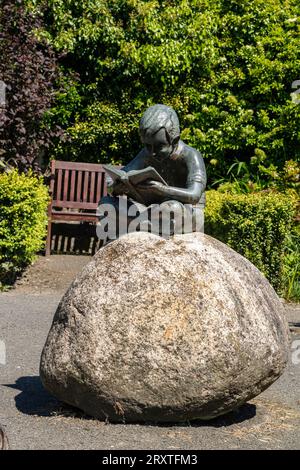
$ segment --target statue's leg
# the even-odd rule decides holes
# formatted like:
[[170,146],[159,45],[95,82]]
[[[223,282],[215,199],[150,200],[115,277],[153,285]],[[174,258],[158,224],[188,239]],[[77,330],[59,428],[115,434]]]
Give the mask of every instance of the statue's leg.
[[102,239],[104,244],[105,244],[130,232],[139,231],[148,231],[148,216],[147,207],[125,196],[119,196],[115,197],[111,196],[106,196],[101,199],[97,212],[99,219],[97,227],[97,232],[98,238]]
[[148,210],[151,209],[151,232],[166,237],[176,234],[181,234],[195,232],[204,232],[204,204],[194,205],[188,204],[183,204],[176,200],[168,200],[158,205],[158,204],[149,206]]
[[118,237],[118,229],[119,207],[119,197],[107,196],[102,197],[100,201],[97,210],[98,221],[97,224],[96,232],[99,239],[102,243],[102,246],[115,239]]
[[148,210],[147,206],[137,202],[130,198],[128,200],[128,223],[127,232],[130,233],[138,231],[142,231],[149,232],[150,230],[150,223],[148,214]]
[[154,204],[148,207],[149,215],[151,222],[151,233],[163,236],[164,237],[168,237],[177,233],[184,233],[183,231],[185,208],[183,204],[178,201],[174,200],[167,200],[160,204]]
[[204,233],[204,211],[205,207],[204,204],[201,204],[193,206],[193,227],[192,231],[195,232],[199,232]]
[[140,231],[144,231],[165,237],[171,236],[175,234],[180,234],[194,232],[204,232],[204,204],[199,204],[195,206],[183,204],[175,200],[168,200],[160,204],[153,204],[148,207],[124,196],[112,197],[114,196],[106,196],[101,199],[98,209],[99,221],[97,225],[97,234],[104,244],[130,232]]

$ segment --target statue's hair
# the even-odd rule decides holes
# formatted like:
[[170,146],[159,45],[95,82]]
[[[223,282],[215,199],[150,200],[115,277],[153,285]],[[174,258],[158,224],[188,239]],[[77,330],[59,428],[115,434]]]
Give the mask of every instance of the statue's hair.
[[154,134],[162,128],[164,128],[169,141],[172,143],[175,138],[180,136],[180,129],[178,117],[176,113],[172,108],[165,105],[160,104],[156,104],[148,108],[143,115],[140,121],[139,131],[141,136],[142,140],[147,132]]

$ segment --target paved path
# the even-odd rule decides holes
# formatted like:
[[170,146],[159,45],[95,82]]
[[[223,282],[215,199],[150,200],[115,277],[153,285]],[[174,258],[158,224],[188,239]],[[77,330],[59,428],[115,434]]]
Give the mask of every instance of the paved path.
[[[281,378],[259,397],[229,415],[210,422],[171,426],[129,425],[106,424],[86,417],[79,412],[58,402],[45,391],[40,382],[38,372],[40,354],[48,333],[55,310],[62,294],[75,274],[89,259],[88,257],[64,256],[53,256],[49,258],[40,258],[14,290],[0,294],[0,340],[4,341],[6,346],[6,365],[0,365],[0,423],[4,426],[9,438],[11,448],[20,449],[198,449],[300,449],[300,350],[298,355],[299,364],[290,364]],[[287,315],[292,323],[293,333],[293,340],[299,340],[300,347],[300,307],[293,305],[287,308]]]

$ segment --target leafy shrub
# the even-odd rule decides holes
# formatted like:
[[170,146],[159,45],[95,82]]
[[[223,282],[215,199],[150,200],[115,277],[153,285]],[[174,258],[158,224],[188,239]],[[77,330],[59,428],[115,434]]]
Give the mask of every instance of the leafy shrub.
[[292,232],[288,235],[285,246],[283,264],[283,275],[284,297],[288,300],[300,301],[300,229],[299,225],[293,228]]
[[277,166],[273,165],[272,180],[267,180],[262,177],[259,171],[255,174],[251,165],[241,161],[236,160],[229,168],[226,175],[222,178],[213,182],[212,187],[217,186],[219,191],[225,192],[227,191],[237,193],[250,193],[265,189],[275,189],[281,191],[292,190],[300,192],[300,164],[292,160],[287,160],[281,170]]
[[268,279],[278,293],[282,294],[286,288],[287,280],[284,276],[283,267],[286,243],[291,233],[296,204],[295,195],[268,191],[249,194],[234,194],[212,190],[207,192],[207,199],[205,232],[227,244],[239,253],[251,261]]
[[[65,91],[59,95],[53,110],[53,121],[63,125],[71,138],[71,143],[56,147],[57,156],[62,159],[90,161],[119,161],[126,163],[139,150],[138,121],[145,108],[154,103],[163,103],[173,106],[179,114],[185,141],[203,152],[208,164],[208,172],[215,180],[225,176],[235,159],[249,163],[250,177],[259,173],[261,180],[270,181],[279,178],[287,160],[291,169],[300,156],[300,106],[291,100],[292,82],[300,78],[300,52],[299,43],[300,9],[298,0],[217,0],[213,2],[209,0],[84,0],[48,0],[44,16],[46,27],[44,34],[56,50],[66,53],[60,62],[65,76],[66,84]],[[26,0],[31,9],[38,8],[45,0]]]
[[1,154],[5,161],[15,165],[22,171],[26,171],[30,168],[39,173],[43,154],[55,141],[61,139],[62,131],[56,126],[50,126],[47,115],[54,100],[54,88],[58,75],[58,69],[54,52],[51,46],[37,36],[37,32],[41,27],[41,21],[40,17],[29,12],[25,8],[23,0],[2,0],[0,8],[0,80],[6,84],[5,93],[6,97],[5,102],[0,104],[0,140]]
[[0,174],[0,286],[13,282],[18,274],[28,263],[32,262],[37,251],[43,247],[47,220],[46,210],[49,198],[47,189],[43,184],[42,179],[36,177],[31,174],[27,175],[21,174],[14,170],[9,172]]

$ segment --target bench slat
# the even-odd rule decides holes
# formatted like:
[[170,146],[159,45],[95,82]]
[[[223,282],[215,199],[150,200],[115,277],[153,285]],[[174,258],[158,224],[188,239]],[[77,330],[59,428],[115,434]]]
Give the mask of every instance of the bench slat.
[[65,170],[64,177],[64,183],[63,196],[63,200],[67,201],[68,199],[69,180],[69,170]]
[[60,161],[56,160],[55,163],[55,168],[58,169],[66,169],[71,170],[73,169],[83,171],[98,171],[102,169],[102,165],[101,164],[89,163],[76,162]]
[[81,201],[82,184],[82,171],[78,171],[78,176],[76,192],[76,201]]
[[99,204],[95,203],[82,201],[69,201],[57,200],[53,200],[53,205],[52,203],[53,208],[52,213],[56,208],[75,209],[85,209],[96,210]]
[[69,221],[80,221],[93,222],[97,222],[98,218],[97,218],[96,214],[92,214],[76,213],[75,214],[69,213],[63,213],[65,214],[57,213],[53,213],[52,216],[52,220]]
[[95,173],[94,171],[92,172],[91,173],[90,190],[89,193],[89,202],[96,202],[95,199]]
[[58,171],[57,181],[56,194],[57,195],[55,195],[57,199],[61,199],[62,191],[62,171],[60,168]]
[[97,176],[97,181],[96,198],[96,202],[99,202],[101,193],[102,177],[102,173],[98,173]]
[[87,171],[85,171],[84,178],[83,195],[83,201],[86,202],[87,200],[88,191],[89,179],[89,172]]
[[105,172],[103,172],[102,177],[102,192],[101,197],[106,196],[107,194],[107,186],[106,181]]
[[75,189],[76,173],[76,171],[75,170],[71,170],[71,179],[70,196],[70,201],[74,201]]

